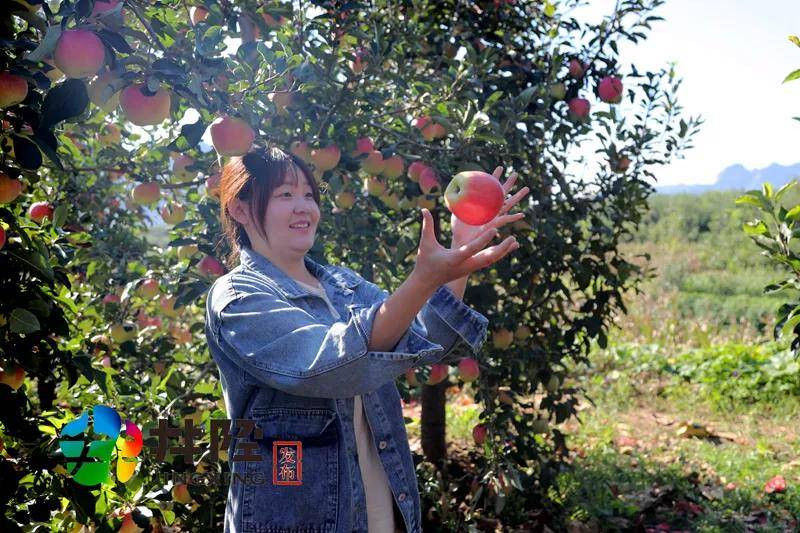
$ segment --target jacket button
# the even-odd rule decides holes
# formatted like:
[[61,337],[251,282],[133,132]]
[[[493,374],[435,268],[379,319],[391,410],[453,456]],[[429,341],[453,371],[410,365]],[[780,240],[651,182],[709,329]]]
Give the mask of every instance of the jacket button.
[[406,496],[406,494],[404,493],[400,493],[398,496],[398,500],[401,502],[405,500]]
[[387,444],[387,442],[385,441],[380,441],[379,446],[380,449],[382,450],[386,448]]

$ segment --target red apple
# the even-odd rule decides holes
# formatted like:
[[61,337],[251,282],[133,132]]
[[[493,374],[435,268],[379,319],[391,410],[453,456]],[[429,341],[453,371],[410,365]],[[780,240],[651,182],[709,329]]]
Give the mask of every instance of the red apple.
[[28,217],[38,223],[42,223],[45,218],[52,220],[54,209],[50,203],[46,201],[39,201],[41,202],[36,202],[31,205],[28,210]]
[[125,87],[122,91],[120,97],[120,103],[123,111],[128,120],[134,124],[141,126],[154,125],[159,124],[170,116],[171,96],[171,92],[163,88],[159,88],[157,92],[151,95],[143,92],[144,84],[135,84]]
[[281,114],[286,114],[288,108],[292,106],[294,102],[294,94],[291,92],[284,91],[282,92],[278,92],[270,93],[268,97],[272,102],[275,106],[278,113]]
[[412,122],[412,126],[417,128],[421,130],[425,128],[429,124],[431,120],[429,116],[421,116],[416,118]]
[[583,62],[577,59],[572,59],[569,63],[568,69],[570,74],[573,78],[578,79],[582,78],[585,74],[586,66]]
[[175,309],[176,296],[162,295],[159,301],[160,308],[164,314],[170,317],[176,317],[180,315],[183,309],[182,308]]
[[354,204],[356,199],[353,193],[349,191],[341,191],[335,195],[334,202],[338,208],[343,210],[350,209]]
[[630,165],[631,161],[627,156],[620,156],[616,161],[612,160],[609,162],[614,173],[622,173],[626,172]]
[[400,203],[400,199],[396,193],[387,194],[385,193],[380,196],[381,201],[387,206],[395,210],[399,209]]
[[427,126],[422,130],[422,134],[423,138],[427,141],[431,141],[437,139],[445,137],[447,133],[443,125],[436,123],[432,123]]
[[205,256],[202,260],[197,263],[197,268],[201,275],[208,277],[217,277],[225,274],[225,267],[215,258],[211,256]]
[[385,192],[386,188],[386,184],[377,177],[375,176],[370,176],[365,180],[364,184],[364,188],[370,195],[375,196],[381,196]]
[[65,75],[71,78],[84,78],[95,74],[103,65],[105,61],[105,48],[100,38],[94,33],[90,31],[77,29],[63,31],[58,40],[53,58],[56,65]]
[[374,145],[373,140],[369,137],[361,137],[356,142],[356,149],[353,155],[368,154],[374,150]]
[[607,76],[602,79],[598,88],[598,95],[603,102],[610,103],[618,103],[622,100],[623,85],[620,79],[613,76]]
[[192,498],[189,492],[188,487],[185,483],[179,483],[172,487],[172,495],[174,500],[179,503],[188,504],[192,502]]
[[175,202],[171,202],[161,207],[160,213],[164,222],[171,225],[175,225],[181,222],[185,219],[185,210],[183,206]]
[[419,178],[422,172],[429,167],[425,164],[419,161],[415,161],[409,165],[408,170],[408,175],[411,180],[415,182],[419,182]]
[[361,167],[363,171],[374,176],[380,174],[384,169],[384,160],[380,151],[374,150],[361,162]]
[[424,194],[430,194],[435,189],[440,189],[440,182],[434,169],[430,167],[426,167],[419,175],[419,182],[420,188]]
[[196,6],[192,6],[190,9],[190,18],[193,25],[197,25],[200,22],[205,20],[208,15],[208,11],[204,7]]
[[255,132],[251,127],[244,119],[237,117],[226,116],[219,117],[210,125],[210,131],[213,146],[220,156],[241,156],[247,153],[250,149],[255,139]]
[[219,200],[220,196],[220,179],[221,179],[219,174],[213,174],[206,179],[205,185],[207,193],[211,196]]
[[196,171],[187,170],[187,168],[195,163],[195,159],[188,155],[184,154],[172,154],[172,174],[181,179],[187,179],[195,177]]
[[21,387],[24,381],[25,373],[24,369],[18,365],[7,365],[0,373],[0,384],[4,384],[7,385],[16,391]]
[[151,299],[155,297],[159,292],[160,285],[157,279],[152,278],[148,278],[138,286],[138,292],[143,298],[147,299]]
[[444,193],[446,206],[455,216],[467,224],[479,226],[488,222],[497,216],[504,202],[504,192],[499,180],[492,175],[481,171],[466,171],[458,174],[452,178]]
[[339,162],[341,153],[339,148],[334,144],[325,147],[312,150],[311,155],[311,160],[318,171],[323,172],[335,168]]
[[28,91],[28,86],[27,81],[23,77],[3,71],[0,75],[0,108],[6,108],[17,104],[21,102],[26,98]]
[[151,204],[157,201],[160,196],[160,188],[157,182],[146,182],[144,183],[140,183],[133,188],[132,193],[132,200],[136,203],[141,205],[144,204]]
[[307,142],[303,141],[295,141],[291,143],[290,148],[291,153],[298,157],[303,161],[307,163],[311,163],[311,150]]
[[13,202],[22,192],[22,183],[20,180],[12,178],[4,173],[0,172],[0,204],[9,203]]
[[506,349],[511,346],[514,337],[513,333],[504,327],[500,327],[493,332],[492,336],[493,346],[498,349]]
[[474,358],[466,357],[461,359],[458,366],[459,375],[463,381],[468,382],[475,381],[478,377],[480,372],[478,362]]
[[571,117],[576,120],[581,121],[585,120],[588,116],[590,111],[590,102],[583,98],[574,98],[568,101],[569,112]]
[[473,428],[472,435],[475,442],[479,446],[483,445],[487,435],[487,427],[483,424],[476,424]]
[[111,1],[96,0],[93,7],[90,17],[96,17],[113,9],[118,5],[121,0],[109,0]]
[[431,365],[430,373],[427,381],[426,382],[427,385],[435,385],[445,380],[448,376],[448,365],[446,364],[436,363]]
[[394,155],[384,160],[383,175],[390,179],[397,178],[402,175],[405,167],[403,159],[399,155]]
[[112,303],[118,304],[122,301],[121,300],[120,296],[115,294],[108,294],[103,297],[102,302],[104,305],[108,305]]
[[137,525],[133,519],[131,512],[125,514],[121,525],[117,533],[140,533],[145,531]]

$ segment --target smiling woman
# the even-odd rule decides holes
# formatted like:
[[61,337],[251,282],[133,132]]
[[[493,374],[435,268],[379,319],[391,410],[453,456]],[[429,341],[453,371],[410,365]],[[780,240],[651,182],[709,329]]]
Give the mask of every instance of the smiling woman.
[[[313,245],[320,219],[319,190],[312,174],[300,160],[274,147],[232,159],[223,170],[220,184],[222,225],[232,250],[229,262],[239,258],[239,264],[215,280],[207,296],[205,332],[211,355],[217,365],[229,419],[251,419],[257,430],[231,439],[228,451],[232,473],[225,514],[225,532],[247,531],[418,532],[421,527],[421,509],[414,466],[395,380],[411,368],[437,363],[449,355],[468,352],[475,356],[486,339],[488,320],[461,301],[468,274],[491,265],[517,248],[513,236],[491,247],[497,228],[517,219],[516,215],[498,215],[494,220],[468,230],[454,226],[454,246],[446,248],[437,243],[430,212],[423,209],[421,238],[414,270],[392,295],[343,266],[321,265],[306,255]],[[447,285],[461,279],[461,290]],[[236,481],[261,480],[258,484]],[[247,461],[235,448],[247,453]]]

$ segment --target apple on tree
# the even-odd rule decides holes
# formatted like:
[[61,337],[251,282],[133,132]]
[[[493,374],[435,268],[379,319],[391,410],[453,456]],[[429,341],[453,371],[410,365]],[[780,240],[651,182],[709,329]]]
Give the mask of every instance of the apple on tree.
[[386,177],[390,179],[398,178],[403,174],[405,167],[403,159],[398,155],[394,155],[384,160],[382,174]]
[[27,81],[23,77],[3,71],[0,75],[0,108],[6,108],[18,104],[25,100],[28,92],[28,86]]
[[0,172],[0,204],[11,203],[22,193],[22,182],[19,180],[11,177],[4,173]]
[[499,214],[504,202],[504,191],[498,179],[492,175],[481,171],[464,171],[453,177],[445,190],[445,203],[448,209],[458,218],[467,224],[479,226],[492,220]]
[[480,374],[478,361],[470,357],[465,357],[459,362],[458,367],[459,374],[462,380],[466,382],[470,382],[476,380]]
[[52,220],[54,209],[50,203],[46,201],[40,201],[32,204],[31,205],[28,210],[28,215],[31,220],[41,224],[45,218]]
[[255,139],[255,132],[247,122],[242,118],[225,115],[217,118],[209,127],[213,145],[215,149],[220,156],[241,156],[245,154],[250,150]]
[[598,87],[598,95],[603,102],[610,103],[618,103],[622,100],[623,84],[619,78],[612,76],[607,76],[602,79]]
[[105,71],[93,79],[87,86],[87,93],[91,102],[105,111],[109,112],[115,109],[119,105],[121,90],[112,93],[117,80],[110,71]]
[[94,32],[80,29],[64,30],[59,37],[53,57],[54,63],[68,78],[84,78],[96,74],[105,62],[105,48],[103,42]]
[[170,116],[171,92],[161,87],[154,93],[150,93],[143,84],[134,84],[123,88],[119,98],[121,107],[127,119],[134,124],[141,126],[158,125]]
[[572,119],[578,121],[584,121],[588,117],[590,110],[590,102],[583,98],[572,98],[568,103],[569,113]]
[[429,376],[426,382],[427,385],[435,385],[445,380],[448,376],[448,365],[441,363],[433,363],[431,367]]
[[313,164],[319,172],[324,172],[335,168],[339,162],[341,154],[340,149],[334,143],[323,148],[319,148],[311,151],[310,157]]

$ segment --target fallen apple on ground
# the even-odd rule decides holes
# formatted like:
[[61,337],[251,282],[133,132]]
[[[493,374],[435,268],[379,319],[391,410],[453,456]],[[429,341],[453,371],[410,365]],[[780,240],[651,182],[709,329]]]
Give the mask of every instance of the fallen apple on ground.
[[466,224],[479,226],[488,222],[496,217],[501,210],[504,200],[504,192],[499,180],[492,175],[481,171],[466,171],[458,174],[452,178],[445,191],[445,204],[454,215]]

